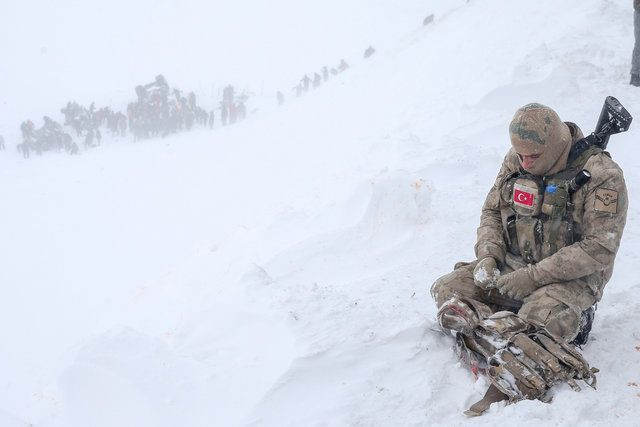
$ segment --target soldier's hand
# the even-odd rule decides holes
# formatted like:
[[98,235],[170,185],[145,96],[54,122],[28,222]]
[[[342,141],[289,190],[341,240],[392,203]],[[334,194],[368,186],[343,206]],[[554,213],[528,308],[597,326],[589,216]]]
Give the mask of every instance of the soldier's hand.
[[532,277],[529,266],[527,266],[516,270],[502,276],[497,279],[496,288],[499,288],[500,293],[505,294],[514,299],[518,300],[522,300],[529,295],[539,287],[539,285]]
[[474,269],[473,273],[474,283],[478,286],[484,289],[490,288],[495,286],[497,278],[500,276],[500,272],[497,266],[496,260],[491,257],[486,257],[479,261]]

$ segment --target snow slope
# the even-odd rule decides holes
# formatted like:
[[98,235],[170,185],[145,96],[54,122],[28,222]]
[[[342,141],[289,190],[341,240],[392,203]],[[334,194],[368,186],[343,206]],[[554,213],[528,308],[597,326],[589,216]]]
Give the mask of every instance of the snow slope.
[[[515,2],[489,0],[451,3],[429,27],[420,27],[421,15],[402,31],[385,33],[388,42],[368,61],[354,59],[350,70],[313,93],[277,109],[266,109],[237,126],[137,143],[117,141],[77,157],[46,156],[25,161],[12,152],[0,157],[0,223],[5,225],[0,243],[0,282],[6,285],[0,303],[0,424],[57,426],[364,425],[494,425],[505,420],[517,425],[636,425],[640,410],[640,286],[635,269],[637,240],[640,229],[635,203],[640,163],[633,154],[637,128],[611,139],[610,151],[624,170],[631,198],[627,227],[614,274],[598,310],[586,358],[601,370],[597,391],[559,387],[552,404],[525,402],[510,406],[494,405],[486,416],[468,421],[461,412],[487,388],[456,363],[449,340],[427,330],[436,312],[427,288],[458,261],[472,259],[479,210],[508,146],[507,125],[515,108],[534,100],[554,107],[562,117],[591,132],[606,94],[616,96],[632,113],[640,111],[639,92],[626,84],[632,40],[631,2],[590,0]],[[418,1],[405,3],[415,11]],[[340,3],[326,5],[336,12]]]

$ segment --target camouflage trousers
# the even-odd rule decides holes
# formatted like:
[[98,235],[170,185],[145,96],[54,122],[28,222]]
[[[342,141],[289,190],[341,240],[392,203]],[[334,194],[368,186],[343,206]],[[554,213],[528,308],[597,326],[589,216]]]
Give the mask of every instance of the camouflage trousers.
[[[539,288],[521,301],[512,299],[499,293],[497,289],[486,290],[474,284],[473,271],[478,261],[474,261],[470,263],[458,263],[454,271],[438,279],[431,287],[431,294],[438,307],[454,296],[469,298],[487,304],[494,312],[505,310],[514,312],[521,318],[531,324],[545,329],[549,332],[570,342],[580,333],[582,313],[597,302],[592,292],[584,282],[580,280],[549,284]],[[513,270],[507,267],[501,273],[505,274]]]

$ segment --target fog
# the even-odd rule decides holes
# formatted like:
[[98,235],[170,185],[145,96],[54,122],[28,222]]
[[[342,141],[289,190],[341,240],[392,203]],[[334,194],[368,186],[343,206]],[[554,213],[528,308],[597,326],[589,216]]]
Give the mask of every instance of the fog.
[[119,107],[132,97],[134,86],[150,81],[158,74],[163,74],[170,82],[183,90],[192,90],[213,104],[224,84],[232,84],[257,94],[273,94],[277,90],[290,91],[304,73],[326,66],[336,66],[341,58],[359,57],[369,44],[382,47],[417,25],[429,10],[421,1],[394,2],[355,0],[339,5],[289,0],[190,1],[116,0],[99,2],[62,0],[56,2],[7,0],[0,3],[0,57],[12,59],[0,68],[0,133],[14,133],[20,121],[56,112],[70,99],[86,105],[95,100],[97,104]]
[[[312,426],[467,425],[463,412],[487,390],[488,381],[466,370],[452,351],[451,338],[434,331],[435,308],[429,286],[459,261],[473,261],[476,227],[485,198],[509,146],[508,125],[516,108],[534,101],[552,106],[562,118],[590,133],[606,96],[615,95],[632,114],[640,112],[640,99],[627,82],[633,38],[631,1],[582,0],[521,2],[498,0],[371,0],[107,1],[0,1],[0,130],[7,148],[0,153],[0,426],[84,427],[89,426]],[[631,205],[613,276],[598,309],[584,357],[600,370],[597,391],[556,387],[552,404],[535,401],[495,405],[473,425],[493,426],[506,420],[519,425],[637,424],[640,320],[636,238],[640,233],[636,205],[640,168],[635,151],[636,126],[611,138],[608,150],[625,172]],[[363,54],[370,45],[376,51],[366,59]]]

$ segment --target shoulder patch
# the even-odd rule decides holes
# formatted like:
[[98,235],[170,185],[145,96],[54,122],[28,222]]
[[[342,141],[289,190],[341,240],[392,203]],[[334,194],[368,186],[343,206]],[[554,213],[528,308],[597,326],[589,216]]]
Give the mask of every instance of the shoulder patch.
[[617,214],[618,191],[602,188],[598,188],[595,193],[595,197],[594,210],[596,211],[612,213]]

